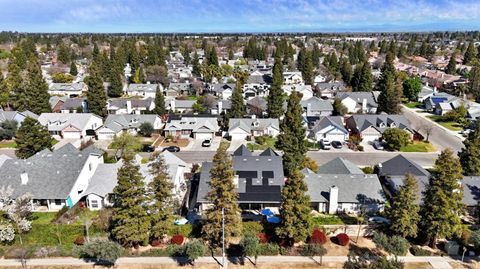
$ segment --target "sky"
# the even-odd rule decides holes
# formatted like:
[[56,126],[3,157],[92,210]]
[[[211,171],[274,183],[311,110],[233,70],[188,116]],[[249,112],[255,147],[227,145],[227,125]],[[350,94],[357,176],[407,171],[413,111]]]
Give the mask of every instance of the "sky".
[[41,32],[99,32],[122,33],[131,32],[135,33],[150,32],[166,33],[249,32],[367,32],[402,31],[480,30],[480,0],[309,0],[53,0],[0,0],[0,31]]

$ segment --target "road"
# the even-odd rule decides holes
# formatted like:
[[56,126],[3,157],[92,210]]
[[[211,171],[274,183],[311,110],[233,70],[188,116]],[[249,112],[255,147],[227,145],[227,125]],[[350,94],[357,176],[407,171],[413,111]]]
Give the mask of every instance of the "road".
[[403,114],[410,122],[412,127],[419,132],[426,138],[425,128],[427,127],[432,128],[429,138],[430,142],[434,144],[438,150],[442,150],[446,148],[450,148],[455,152],[459,152],[463,148],[463,144],[461,139],[450,131],[443,128],[434,122],[405,107],[402,110]]
[[[306,154],[318,163],[317,164],[321,165],[335,158],[340,157],[344,158],[360,166],[372,166],[390,159],[399,154],[398,152],[336,152],[333,150],[329,151],[311,151]],[[212,160],[215,152],[211,151],[196,152],[188,151],[182,151],[175,154],[187,163],[199,163]],[[438,153],[401,153],[405,156],[415,162],[424,167],[432,167],[434,162],[438,155]]]

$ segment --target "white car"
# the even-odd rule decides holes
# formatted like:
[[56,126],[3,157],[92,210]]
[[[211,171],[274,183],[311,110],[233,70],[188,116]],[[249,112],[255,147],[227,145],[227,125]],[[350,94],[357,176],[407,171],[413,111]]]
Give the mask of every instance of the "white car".
[[327,139],[322,139],[321,141],[321,145],[322,149],[326,150],[330,150],[331,148],[331,142]]

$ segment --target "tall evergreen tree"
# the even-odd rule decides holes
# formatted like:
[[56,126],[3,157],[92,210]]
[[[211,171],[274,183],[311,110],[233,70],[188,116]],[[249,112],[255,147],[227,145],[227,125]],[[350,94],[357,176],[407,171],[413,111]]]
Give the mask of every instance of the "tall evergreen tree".
[[470,42],[464,55],[463,63],[466,64],[472,64],[473,62],[476,58],[476,51],[473,42]]
[[353,73],[352,67],[350,63],[346,58],[342,57],[340,64],[340,74],[341,72],[343,82],[347,85],[351,85]]
[[150,198],[151,202],[149,213],[151,217],[151,235],[152,239],[160,239],[167,234],[173,223],[173,213],[174,209],[177,205],[172,193],[174,186],[168,172],[168,168],[162,155],[157,152],[157,153],[152,154],[149,165],[150,171],[150,174],[154,176],[148,186],[148,189],[151,196]]
[[290,96],[285,116],[281,122],[280,126],[281,132],[278,137],[277,143],[277,147],[284,152],[283,159],[284,169],[287,176],[288,176],[295,170],[300,170],[302,168],[307,150],[304,139],[305,137],[305,129],[303,125],[303,109],[300,104],[301,96],[297,91],[293,91]]
[[163,93],[160,89],[160,87],[161,86],[157,85],[155,99],[155,107],[153,111],[153,112],[158,115],[161,116],[165,115],[167,112],[165,106],[165,98]]
[[197,52],[195,52],[192,64],[192,74],[196,76],[201,76],[201,66],[199,62],[199,58]]
[[51,107],[49,102],[50,96],[48,92],[48,86],[43,77],[37,57],[31,57],[28,63],[27,70],[27,76],[25,87],[26,100],[25,101],[26,107],[20,107],[17,109],[24,110],[29,110],[36,114],[51,112]]
[[420,220],[419,211],[419,207],[417,203],[418,198],[418,185],[414,175],[408,173],[405,177],[403,186],[401,186],[398,192],[393,195],[391,206],[387,210],[387,215],[391,221],[390,229],[394,234],[399,234],[404,237],[416,237],[418,229],[417,226]]
[[470,73],[469,84],[469,92],[474,96],[477,101],[480,100],[480,65],[478,62],[472,69]]
[[270,118],[279,118],[284,114],[283,107],[283,92],[282,88],[283,82],[283,65],[280,59],[276,57],[273,69],[272,85],[269,92],[267,107],[267,112]]
[[310,233],[310,225],[311,227],[310,218],[310,198],[307,194],[308,188],[303,179],[303,174],[295,167],[290,173],[290,175],[282,189],[282,201],[280,209],[280,215],[281,221],[280,225],[277,229],[276,232],[278,236],[286,241],[286,243],[291,245],[295,242],[304,241]]
[[75,60],[72,60],[71,63],[70,67],[70,71],[69,73],[73,76],[77,76],[78,72],[77,67],[75,63]]
[[438,238],[449,237],[455,235],[460,236],[462,229],[461,217],[464,211],[464,204],[462,203],[463,195],[463,189],[459,182],[462,178],[462,168],[459,159],[455,157],[451,150],[445,149],[439,156],[435,162],[434,170],[425,191],[421,211],[421,230],[433,248],[435,246]]
[[18,129],[16,133],[15,140],[16,145],[15,155],[19,158],[24,159],[28,158],[41,151],[45,149],[51,149],[52,147],[53,139],[50,135],[46,127],[42,126],[37,120],[27,116]]
[[4,108],[8,107],[9,103],[9,91],[6,84],[6,80],[4,80],[3,74],[0,73],[0,108],[4,109]]
[[304,81],[306,85],[312,85],[313,87],[314,72],[313,68],[312,59],[311,53],[308,53],[307,51],[305,61],[302,71],[302,76]]
[[140,171],[140,167],[135,162],[133,154],[129,153],[124,155],[122,167],[118,170],[117,177],[117,186],[113,189],[114,204],[112,218],[112,234],[115,239],[124,246],[129,247],[135,247],[144,244],[148,242],[151,225],[151,219],[145,206],[147,200],[144,179]]
[[210,171],[210,190],[207,195],[207,199],[212,203],[212,207],[207,210],[202,228],[202,233],[205,239],[215,246],[219,246],[222,241],[222,209],[224,209],[225,237],[227,241],[241,233],[241,222],[240,209],[237,202],[238,198],[237,188],[234,183],[235,172],[233,170],[233,163],[231,158],[227,152],[227,144],[222,143],[218,149],[213,159],[212,167]]
[[106,117],[107,113],[106,105],[107,103],[107,97],[106,92],[104,88],[102,79],[96,71],[92,71],[90,76],[85,79],[85,81],[88,87],[87,96],[88,109],[90,113],[93,113],[101,117]]
[[229,113],[229,118],[241,118],[245,116],[246,112],[246,107],[244,101],[243,95],[242,94],[241,83],[237,81],[237,83],[231,97],[231,109]]
[[116,70],[118,70],[118,68],[113,68],[111,69],[110,70],[110,85],[108,91],[108,96],[111,97],[120,97],[123,95],[123,91],[122,74]]
[[392,53],[388,53],[385,62],[382,67],[381,70],[382,73],[377,86],[380,91],[378,102],[378,112],[384,112],[388,114],[398,114],[400,111],[400,106],[403,89],[401,84],[397,80],[395,69],[393,62],[394,55]]
[[477,123],[474,131],[469,134],[467,139],[463,140],[464,147],[460,153],[459,152],[460,162],[461,162],[464,174],[468,176],[480,176],[480,124]]
[[453,53],[450,58],[447,66],[446,67],[445,72],[448,74],[452,74],[452,75],[456,74],[456,57],[455,53]]

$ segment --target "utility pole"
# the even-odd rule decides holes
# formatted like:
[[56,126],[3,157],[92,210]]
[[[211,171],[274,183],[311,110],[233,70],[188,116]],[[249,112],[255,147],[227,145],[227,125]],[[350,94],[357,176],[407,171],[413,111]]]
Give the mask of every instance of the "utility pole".
[[223,207],[222,210],[222,268],[227,268],[227,266],[225,256],[225,212],[224,214],[225,209]]

